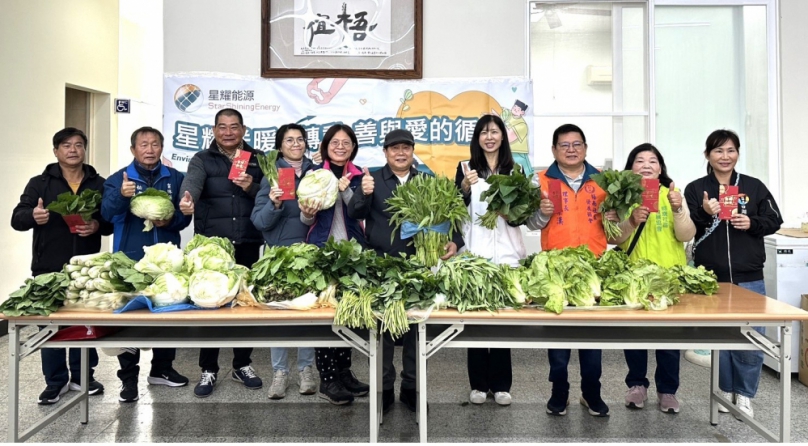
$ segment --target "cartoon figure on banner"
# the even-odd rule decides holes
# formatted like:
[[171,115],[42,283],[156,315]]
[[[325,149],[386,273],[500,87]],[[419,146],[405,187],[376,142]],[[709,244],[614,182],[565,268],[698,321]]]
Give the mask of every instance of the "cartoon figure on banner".
[[[523,167],[526,176],[532,176],[534,172],[529,151],[528,137],[529,131],[527,123],[524,118],[528,105],[517,99],[510,110],[503,109],[501,118],[505,124],[514,160]],[[492,109],[492,113],[496,114],[496,111]]]
[[328,104],[337,94],[348,80],[347,78],[334,78],[328,91],[323,91],[319,84],[324,80],[324,78],[314,78],[308,85],[306,89],[306,94],[318,104]]

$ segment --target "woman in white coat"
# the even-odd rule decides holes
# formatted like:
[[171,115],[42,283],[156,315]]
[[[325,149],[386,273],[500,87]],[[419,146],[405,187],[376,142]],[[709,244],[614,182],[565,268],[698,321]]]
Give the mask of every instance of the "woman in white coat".
[[[463,227],[465,249],[473,253],[489,259],[496,264],[507,264],[516,268],[521,260],[527,255],[520,228],[510,224],[502,217],[498,217],[495,229],[490,230],[477,223],[477,216],[485,213],[488,205],[480,196],[489,186],[484,179],[494,174],[511,174],[515,167],[521,175],[521,169],[514,163],[504,123],[497,115],[484,115],[477,122],[470,145],[470,160],[461,162],[458,166],[456,176],[456,183],[462,194],[471,218]],[[468,348],[468,371],[471,388],[470,401],[475,404],[484,404],[489,393],[493,394],[496,403],[508,406],[511,402],[510,388],[512,383],[512,373],[510,349]]]

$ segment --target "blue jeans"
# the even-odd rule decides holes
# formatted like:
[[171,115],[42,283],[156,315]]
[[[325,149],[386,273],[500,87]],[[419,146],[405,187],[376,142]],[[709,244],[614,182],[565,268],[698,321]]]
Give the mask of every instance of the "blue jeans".
[[[719,354],[719,387],[722,391],[734,393],[753,398],[756,394],[760,379],[763,361],[763,351],[725,351],[721,350]],[[741,283],[737,284],[748,290],[764,295],[766,294],[764,280]],[[762,327],[752,327],[761,334],[765,333]]]
[[[665,394],[675,394],[679,386],[680,350],[655,350],[657,365],[655,373],[655,383],[657,392]],[[625,380],[628,387],[641,386],[648,388],[650,383],[647,377],[648,350],[625,350],[624,353],[627,365],[629,370]]]
[[[579,358],[581,378],[581,388],[584,398],[588,399],[600,396],[601,385],[599,381],[602,371],[602,350],[579,350]],[[550,365],[550,371],[549,380],[552,384],[552,394],[563,393],[568,394],[570,386],[568,380],[568,365],[571,354],[571,349],[548,349],[548,357]]]
[[[289,348],[271,348],[271,360],[274,371],[283,371],[287,373],[289,372],[288,353]],[[315,360],[315,348],[298,348],[298,371],[302,371],[305,367],[313,365]]]

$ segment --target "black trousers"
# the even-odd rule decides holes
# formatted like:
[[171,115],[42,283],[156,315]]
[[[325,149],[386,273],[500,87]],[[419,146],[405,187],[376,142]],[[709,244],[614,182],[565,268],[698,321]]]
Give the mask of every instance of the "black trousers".
[[[411,324],[408,331],[403,336],[403,345],[402,368],[401,376],[402,380],[400,389],[414,390],[416,387],[416,373],[417,369],[416,358],[416,346],[418,330],[418,324]],[[383,351],[382,355],[383,371],[383,390],[393,390],[396,378],[396,370],[393,362],[394,356],[395,342],[389,333],[385,332],[383,336]]]
[[477,390],[486,393],[489,391],[494,393],[499,392],[509,392],[512,384],[512,374],[511,353],[509,349],[468,348],[467,353],[467,359],[469,382],[472,390]]
[[[129,353],[123,353],[117,356],[121,367],[117,374],[121,381],[137,380],[140,369],[138,364],[140,357],[140,349],[137,349],[135,354]],[[152,348],[153,356],[151,363],[151,368],[150,375],[156,376],[163,372],[172,368],[173,359],[175,359],[176,349],[172,348]]]
[[[260,253],[261,243],[243,243],[234,245],[235,251],[235,260],[237,264],[251,267],[260,257]],[[211,371],[218,374],[219,369],[218,360],[219,352],[219,348],[205,348],[200,349],[199,362],[199,367],[204,371]],[[251,364],[251,360],[252,348],[233,348],[234,356],[232,366],[236,370]]]
[[352,354],[352,349],[349,347],[343,347],[341,348],[315,348],[316,365],[320,375],[321,381],[326,382],[330,382],[337,379],[339,372],[343,370],[348,370],[351,368]]

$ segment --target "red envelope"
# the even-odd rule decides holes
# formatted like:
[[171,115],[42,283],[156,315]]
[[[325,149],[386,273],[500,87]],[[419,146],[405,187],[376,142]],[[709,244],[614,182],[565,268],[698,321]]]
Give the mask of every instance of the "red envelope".
[[71,233],[78,233],[77,226],[83,226],[87,224],[81,216],[77,214],[73,214],[71,215],[63,215],[63,218],[69,227]]
[[659,212],[659,185],[660,183],[658,179],[641,179],[644,191],[642,194],[642,206],[647,207],[650,212]]
[[731,220],[733,215],[737,214],[739,190],[738,191],[738,186],[732,185],[721,185],[719,190],[723,189],[724,192],[719,194],[719,202],[720,206],[719,217],[720,220]]
[[554,215],[558,215],[562,214],[563,210],[562,189],[561,180],[557,179],[549,179],[549,190],[548,192],[549,198],[553,204],[554,208]]
[[79,340],[98,339],[113,333],[120,331],[123,327],[105,326],[72,326],[60,329],[55,335],[48,340],[53,341],[68,341]]
[[278,168],[278,186],[283,192],[280,198],[281,201],[291,200],[295,199],[295,172],[294,168]]
[[241,150],[234,158],[232,161],[232,165],[228,177],[229,180],[232,180],[238,177],[239,175],[247,170],[248,165],[251,153],[247,151]]

